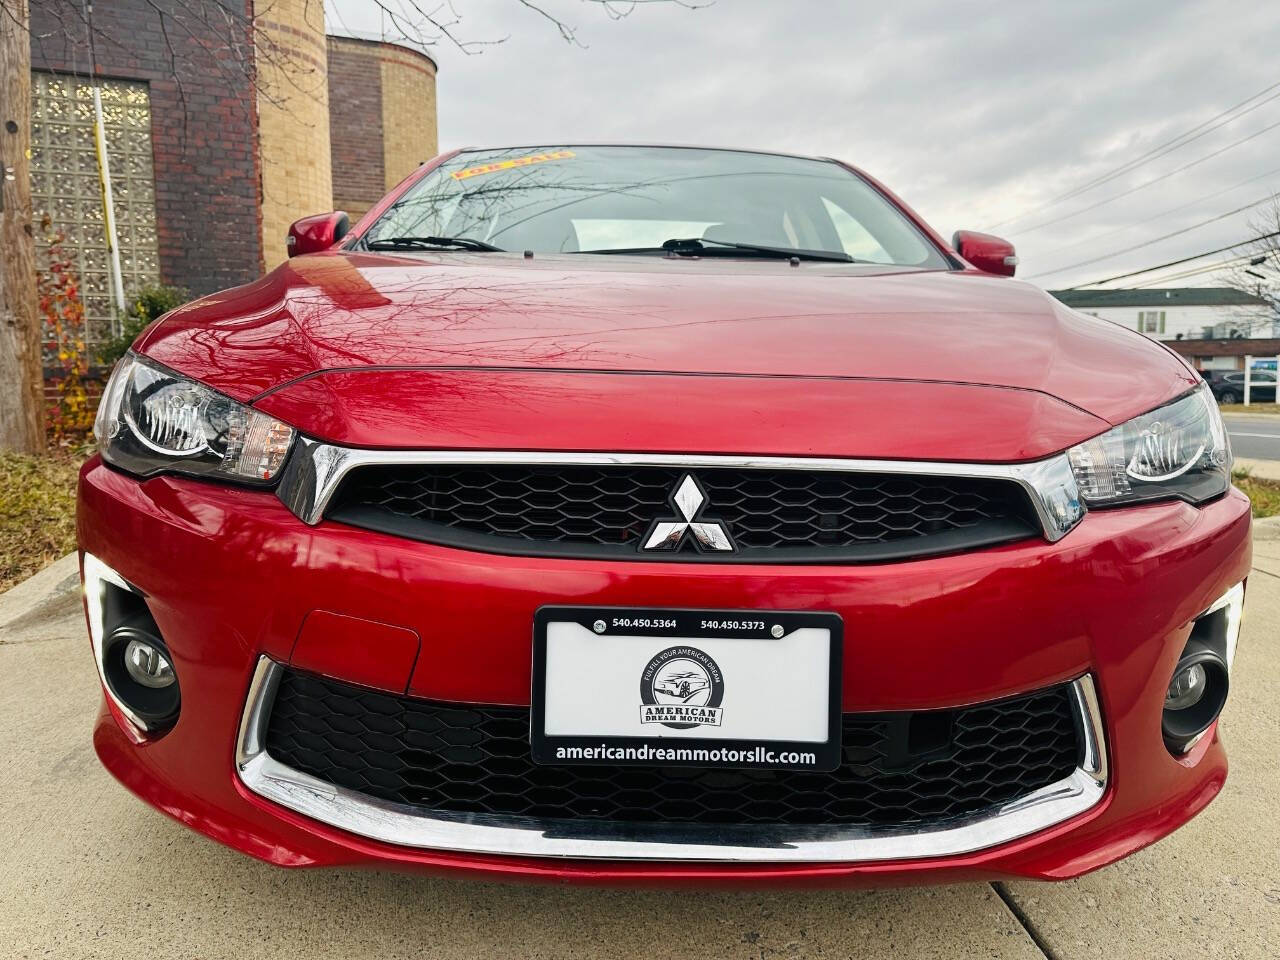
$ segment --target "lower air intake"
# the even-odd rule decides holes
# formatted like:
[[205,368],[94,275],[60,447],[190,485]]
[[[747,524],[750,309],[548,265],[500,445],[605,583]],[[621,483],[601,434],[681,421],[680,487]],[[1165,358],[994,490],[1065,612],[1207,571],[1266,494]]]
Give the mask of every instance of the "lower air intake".
[[824,773],[631,767],[541,766],[530,761],[527,708],[458,706],[381,693],[284,669],[266,727],[265,748],[273,760],[327,782],[373,797],[429,812],[617,823],[703,825],[812,825],[920,828],[991,810],[1070,776],[1082,762],[1084,746],[1069,683],[1020,697],[949,710],[844,715],[842,766]]

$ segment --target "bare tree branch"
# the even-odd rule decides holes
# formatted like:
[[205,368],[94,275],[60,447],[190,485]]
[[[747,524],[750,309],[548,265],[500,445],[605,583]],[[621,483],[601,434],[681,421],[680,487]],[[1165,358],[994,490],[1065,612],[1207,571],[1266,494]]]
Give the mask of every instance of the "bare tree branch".
[[1223,265],[1221,272],[1209,276],[1218,277],[1230,287],[1262,298],[1270,305],[1270,317],[1241,318],[1239,325],[1245,336],[1250,336],[1258,328],[1269,329],[1280,315],[1280,236],[1273,235],[1280,232],[1280,199],[1273,199],[1268,207],[1249,222],[1249,229],[1259,238],[1243,248],[1239,254]]
[[[559,32],[562,38],[567,42],[575,45],[582,46],[576,35],[576,30],[563,21],[553,16],[541,5],[530,0],[517,0],[518,3],[528,9],[533,11],[553,24]],[[604,10],[610,11],[609,4],[604,4]]]

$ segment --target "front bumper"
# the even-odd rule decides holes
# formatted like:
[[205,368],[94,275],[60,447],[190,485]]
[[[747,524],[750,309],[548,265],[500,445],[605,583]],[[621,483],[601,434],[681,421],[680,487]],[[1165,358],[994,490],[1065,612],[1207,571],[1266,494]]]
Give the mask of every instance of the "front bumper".
[[[1064,878],[1094,869],[1142,847],[1182,824],[1211,800],[1225,781],[1226,758],[1215,734],[1177,760],[1163,747],[1159,725],[1165,690],[1194,618],[1247,574],[1250,560],[1248,500],[1236,492],[1200,509],[1173,503],[1090,514],[1059,543],[1032,541],[948,557],[853,567],[762,567],[560,560],[496,556],[427,545],[329,523],[309,528],[270,494],[163,476],[140,484],[93,459],[81,474],[79,525],[80,545],[143,592],[181,678],[183,705],[177,725],[159,740],[142,738],[112,703],[105,703],[94,737],[104,764],[135,793],[181,821],[244,852],[281,865],[376,864],[532,878],[610,882],[781,882],[846,883],[1005,877]],[[316,609],[402,626],[423,638],[416,661],[406,666],[408,693],[445,701],[527,705],[530,680],[530,631],[535,609],[547,604],[827,610],[841,614],[846,629],[843,708],[850,712],[950,707],[1013,695],[1086,676],[1094,678],[1103,721],[1108,766],[1106,794],[1077,816],[1036,833],[968,852],[853,862],[729,862],[598,860],[427,850],[373,840],[326,825],[255,794],[236,774],[236,750],[247,693],[261,657],[288,663],[304,619]]]

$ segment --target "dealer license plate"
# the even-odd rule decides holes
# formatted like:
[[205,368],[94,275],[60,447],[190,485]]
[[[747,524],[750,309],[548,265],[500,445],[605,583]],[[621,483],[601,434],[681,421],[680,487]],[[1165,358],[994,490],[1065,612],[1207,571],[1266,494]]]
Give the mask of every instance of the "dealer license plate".
[[532,757],[537,763],[716,767],[756,769],[832,770],[840,765],[842,620],[831,613],[554,606],[541,608],[535,616],[531,728]]

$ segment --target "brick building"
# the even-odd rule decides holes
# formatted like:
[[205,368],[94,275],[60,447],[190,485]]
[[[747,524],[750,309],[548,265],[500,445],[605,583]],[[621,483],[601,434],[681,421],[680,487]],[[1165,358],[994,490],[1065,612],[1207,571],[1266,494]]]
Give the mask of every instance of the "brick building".
[[403,119],[424,114],[436,117],[435,63],[415,51],[385,42],[330,36],[327,40],[330,139],[334,169],[333,194],[335,206],[350,213],[353,223],[406,174],[437,153],[436,125],[433,121],[418,128]]
[[[151,0],[113,0],[94,5],[96,48],[125,291],[160,282],[185,288],[195,296],[252,280],[284,259],[286,226],[300,216],[338,208],[359,215],[382,193],[436,153],[435,62],[419,52],[392,44],[326,37],[321,4],[310,0],[196,0],[162,20]],[[92,343],[108,335],[113,324],[99,183],[93,144],[88,48],[79,0],[31,0],[33,91],[32,195],[37,218],[47,214],[55,231],[64,232],[73,265],[80,277]]]
[[1275,367],[1275,361],[1280,352],[1280,338],[1260,338],[1238,339],[1197,340],[1191,339],[1167,341],[1166,345],[1185,358],[1197,369],[1203,372],[1212,371],[1239,371],[1244,369],[1246,356],[1253,357],[1253,367]]

